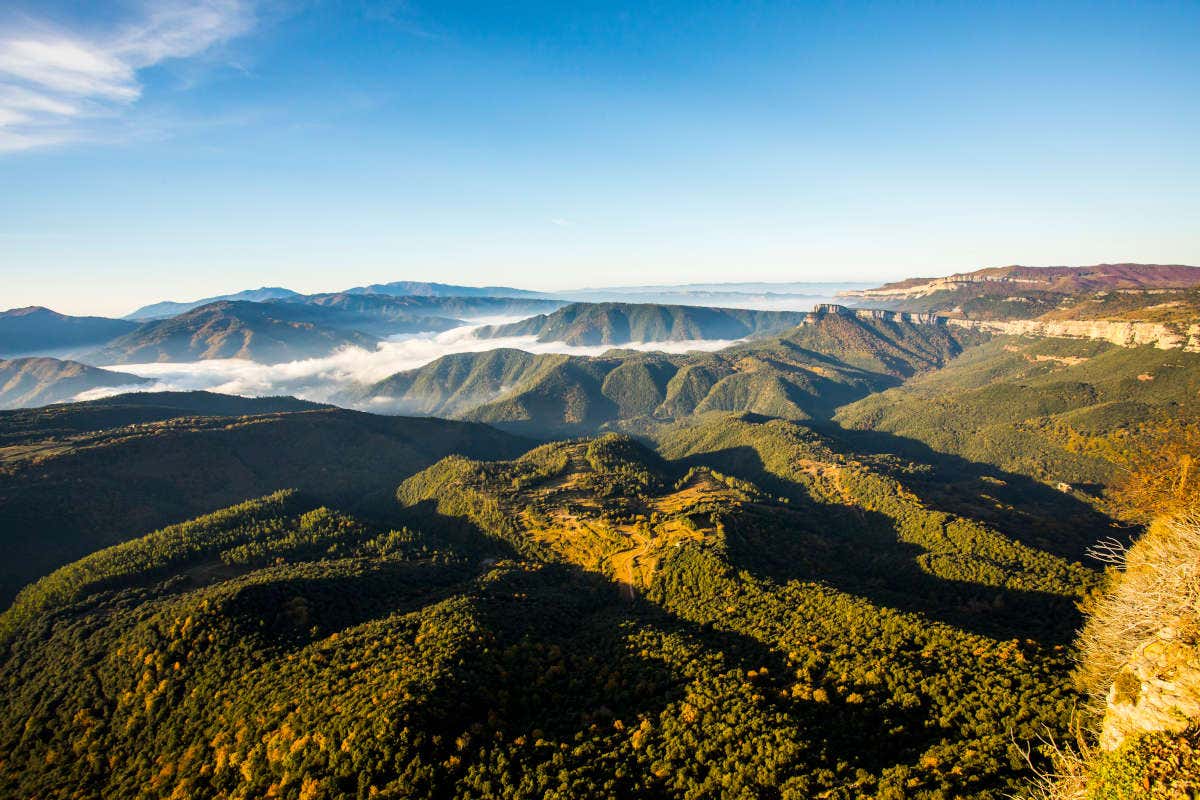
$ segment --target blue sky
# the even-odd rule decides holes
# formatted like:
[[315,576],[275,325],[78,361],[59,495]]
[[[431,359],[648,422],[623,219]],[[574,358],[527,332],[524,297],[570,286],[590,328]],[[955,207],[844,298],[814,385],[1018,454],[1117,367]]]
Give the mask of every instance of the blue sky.
[[876,280],[1005,264],[1085,264],[1103,261],[1200,262],[1200,3],[1181,3],[435,2],[236,0],[97,3],[16,0],[0,12],[0,308],[39,303],[72,313],[121,313],[156,299],[186,299],[265,284],[315,292],[386,280],[419,279],[536,287],[735,280]]

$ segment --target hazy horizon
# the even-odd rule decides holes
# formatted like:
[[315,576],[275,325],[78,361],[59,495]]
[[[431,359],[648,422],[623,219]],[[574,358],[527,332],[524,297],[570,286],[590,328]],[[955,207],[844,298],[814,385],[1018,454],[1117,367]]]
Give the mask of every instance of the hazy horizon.
[[[190,303],[207,298],[236,294],[243,291],[271,288],[284,288],[308,295],[334,293],[359,288],[359,284],[303,290],[294,285],[272,285],[253,283],[226,290],[219,290],[195,297],[171,296],[169,288],[153,287],[143,295],[144,302],[132,300],[125,296],[114,297],[112,303],[94,298],[82,300],[77,304],[46,302],[34,302],[4,306],[0,312],[27,307],[45,307],[57,312],[75,316],[102,316],[122,318],[146,306],[161,302]],[[549,295],[602,292],[623,290],[633,292],[673,289],[692,289],[700,291],[756,286],[764,288],[758,291],[770,291],[767,287],[824,287],[836,289],[872,286],[886,281],[819,280],[809,281],[748,281],[744,280],[712,283],[659,283],[607,285],[568,286],[558,290],[535,286],[499,283],[481,284],[467,284],[445,279],[434,280],[418,278],[390,278],[370,281],[361,286],[411,280],[481,288],[485,286],[499,286],[527,291],[543,292]],[[761,303],[736,303],[732,306],[716,301],[685,303],[689,305],[711,305],[720,307],[771,308],[804,310],[792,303],[773,306]],[[832,294],[818,292],[807,296],[826,299]]]

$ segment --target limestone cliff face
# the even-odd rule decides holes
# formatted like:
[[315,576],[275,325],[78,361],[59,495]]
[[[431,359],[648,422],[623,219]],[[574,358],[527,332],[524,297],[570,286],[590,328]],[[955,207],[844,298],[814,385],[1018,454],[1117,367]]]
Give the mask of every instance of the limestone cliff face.
[[819,320],[821,316],[828,314],[867,319],[926,324],[946,324],[947,318],[931,313],[915,313],[876,309],[855,309],[832,303],[815,304],[809,315],[804,318],[801,324],[813,324]]
[[1084,320],[1034,320],[988,321],[951,318],[933,313],[917,313],[875,309],[858,309],[836,304],[817,304],[801,324],[814,324],[824,315],[838,315],[857,318],[926,324],[941,324],[999,334],[1100,340],[1124,347],[1152,345],[1160,349],[1181,349],[1191,352],[1200,352],[1200,324],[1193,324],[1185,328],[1171,324],[1128,321]]
[[1188,632],[1185,620],[1179,620],[1177,624],[1165,627],[1158,634],[1138,647],[1130,660],[1117,675],[1109,691],[1100,736],[1100,745],[1104,750],[1113,751],[1129,738],[1156,732],[1181,733],[1200,718],[1200,641],[1195,630]]
[[1124,347],[1152,345],[1160,349],[1181,349],[1191,352],[1200,352],[1200,324],[1194,324],[1186,328],[1159,323],[1097,320],[1064,320],[1052,321],[1034,320],[990,321],[947,319],[947,324],[1002,334],[1088,339],[1105,341]]

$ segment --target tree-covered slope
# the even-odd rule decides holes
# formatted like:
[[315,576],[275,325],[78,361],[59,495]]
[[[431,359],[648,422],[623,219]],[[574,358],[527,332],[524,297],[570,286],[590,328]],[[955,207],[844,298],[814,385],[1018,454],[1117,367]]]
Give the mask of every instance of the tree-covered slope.
[[152,406],[131,409],[136,422],[123,425],[121,406],[79,412],[121,426],[71,433],[72,420],[48,415],[39,419],[19,418],[0,464],[0,544],[10,556],[0,567],[0,603],[7,603],[19,587],[56,567],[103,547],[229,504],[283,488],[299,488],[326,502],[361,503],[389,490],[402,478],[452,452],[487,458],[510,456],[526,448],[524,441],[484,426],[433,419],[383,417],[337,409],[302,412],[258,413],[252,416],[181,416],[149,422],[163,410]]
[[978,521],[938,510],[885,469],[838,455],[836,443],[790,422],[726,418],[676,431],[659,457],[622,436],[546,445],[511,463],[447,458],[402,483],[396,518],[384,526],[325,508],[300,493],[273,494],[94,553],[29,587],[1,621],[0,793],[15,796],[361,797],[998,798],[1017,790],[1028,774],[1022,749],[1045,733],[1065,731],[1074,701],[1063,642],[1072,626],[1072,603],[1092,581],[1090,571]]
[[12,409],[39,406],[71,400],[79,394],[90,389],[139,386],[151,382],[135,375],[96,368],[78,362],[45,357],[0,360],[0,409]]
[[1189,490],[1196,480],[1186,468],[1200,440],[1200,354],[1149,347],[1127,348],[1090,341],[1001,337],[968,351],[941,370],[922,375],[886,392],[863,399],[839,410],[836,419],[847,428],[887,433],[975,461],[986,462],[1054,484],[1063,483],[1091,493],[1124,481],[1134,472],[1146,480],[1181,481],[1181,491]]
[[565,344],[585,346],[712,339],[731,340],[780,332],[798,324],[805,316],[803,312],[749,310],[651,304],[607,303],[574,303],[547,314],[538,315],[518,322],[481,328],[475,334],[482,338],[533,336],[540,342],[561,342]]

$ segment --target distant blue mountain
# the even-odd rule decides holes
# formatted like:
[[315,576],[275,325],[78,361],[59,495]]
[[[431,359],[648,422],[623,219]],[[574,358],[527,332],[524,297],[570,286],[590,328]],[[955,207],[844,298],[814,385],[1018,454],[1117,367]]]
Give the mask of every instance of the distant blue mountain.
[[61,354],[67,351],[97,347],[136,328],[135,322],[99,317],[81,317],[64,315],[40,306],[31,306],[0,312],[0,356]]
[[258,289],[246,290],[236,293],[205,298],[190,302],[180,302],[164,301],[142,307],[127,315],[124,319],[142,321],[168,318],[214,302],[227,300],[261,302],[299,297],[299,293],[280,287],[263,287]]

